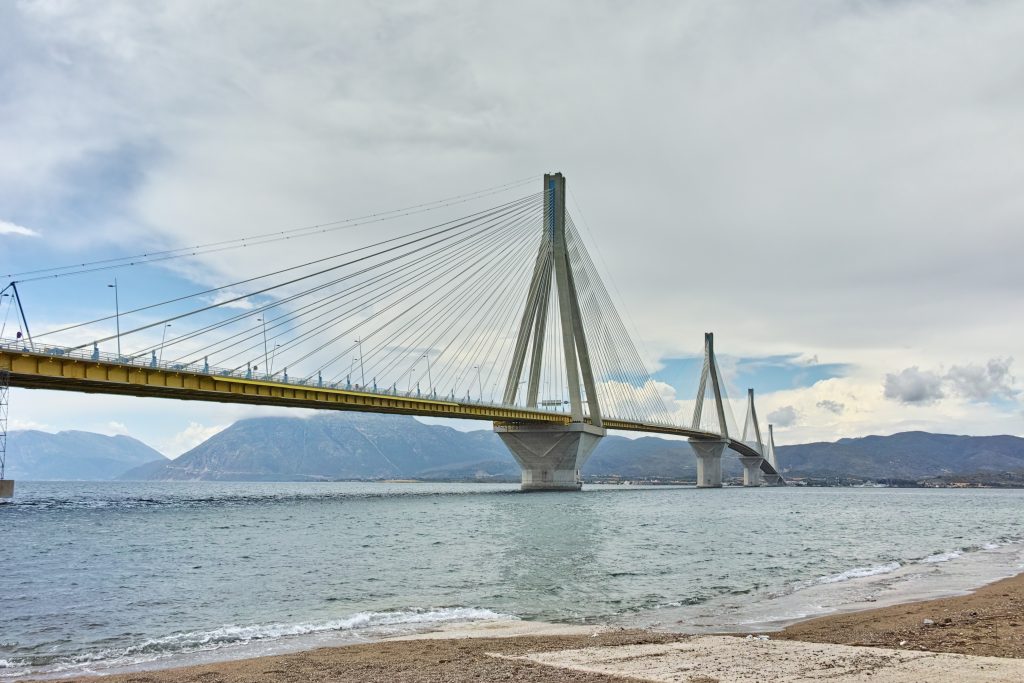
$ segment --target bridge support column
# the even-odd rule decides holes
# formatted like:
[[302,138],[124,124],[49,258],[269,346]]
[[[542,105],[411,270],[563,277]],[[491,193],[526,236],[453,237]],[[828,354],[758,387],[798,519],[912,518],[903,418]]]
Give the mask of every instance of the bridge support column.
[[14,494],[14,480],[10,480],[0,479],[0,500],[13,498]]
[[581,472],[582,466],[605,433],[605,429],[582,423],[573,423],[566,425],[523,425],[495,424],[494,430],[513,454],[522,471],[521,490],[526,491],[563,491],[580,490],[582,486]]
[[756,487],[761,485],[761,464],[764,459],[760,457],[744,456],[740,458],[744,471],[744,487]]
[[720,488],[722,484],[722,456],[728,444],[726,440],[718,441],[705,441],[691,440],[690,444],[694,451],[697,459],[697,488]]

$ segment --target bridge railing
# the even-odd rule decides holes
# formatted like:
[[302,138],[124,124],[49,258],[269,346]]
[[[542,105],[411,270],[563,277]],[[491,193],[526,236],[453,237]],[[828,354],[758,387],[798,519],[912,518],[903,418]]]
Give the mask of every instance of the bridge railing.
[[401,391],[391,387],[361,386],[357,384],[288,378],[240,369],[231,369],[208,365],[204,362],[178,363],[160,360],[151,354],[128,355],[92,350],[31,343],[26,339],[0,339],[0,350],[18,353],[22,352],[59,358],[66,358],[120,365],[133,368],[174,372],[185,372],[213,377],[223,377],[307,388],[352,391],[377,395],[429,400],[444,401],[461,404],[469,404],[500,408],[509,408],[503,404],[472,397],[453,397],[435,392],[424,393],[413,390]]

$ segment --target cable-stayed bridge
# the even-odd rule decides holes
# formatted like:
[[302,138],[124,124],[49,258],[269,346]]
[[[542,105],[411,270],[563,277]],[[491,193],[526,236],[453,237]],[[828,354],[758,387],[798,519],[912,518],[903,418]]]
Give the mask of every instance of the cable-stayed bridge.
[[[4,291],[4,330],[18,328],[15,337],[0,331],[0,384],[26,388],[248,404],[359,411],[490,421],[521,467],[523,490],[577,490],[583,464],[607,429],[673,435],[689,439],[698,458],[698,487],[722,486],[721,459],[728,449],[740,455],[746,485],[782,484],[770,430],[765,444],[750,389],[743,429],[738,429],[716,359],[712,334],[706,334],[704,362],[692,414],[669,408],[636,348],[566,206],[566,179],[559,173],[545,175],[541,191],[417,229],[388,230],[391,221],[491,196],[488,191],[358,219],[235,240],[16,274]],[[74,277],[151,264],[165,265],[194,257],[307,238],[360,226],[374,230],[372,242],[293,265],[267,263],[250,277],[121,310],[117,279],[112,280],[115,312],[31,332],[22,295],[29,282],[72,282]]]

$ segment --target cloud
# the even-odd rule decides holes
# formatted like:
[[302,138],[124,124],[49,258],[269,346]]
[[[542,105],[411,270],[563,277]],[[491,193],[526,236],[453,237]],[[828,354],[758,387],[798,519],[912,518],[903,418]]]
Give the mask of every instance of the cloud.
[[845,408],[845,404],[832,400],[827,399],[816,402],[816,407],[829,411],[838,415],[843,413]]
[[161,444],[162,452],[169,457],[175,458],[197,446],[223,430],[229,425],[217,425],[209,426],[194,422],[190,422],[186,428],[176,434],[169,440]]
[[905,404],[926,405],[933,404],[945,396],[942,387],[942,379],[938,374],[928,371],[921,371],[916,365],[903,370],[897,374],[887,374],[884,386],[884,394],[886,398],[893,399]]
[[0,235],[13,235],[33,237],[39,237],[41,236],[39,232],[30,228],[0,219]]
[[796,423],[798,416],[796,409],[792,405],[788,405],[770,412],[767,416],[768,422],[779,427],[789,427]]
[[123,422],[115,421],[110,421],[95,431],[113,436],[120,435],[130,435],[130,430]]
[[962,366],[952,366],[945,378],[952,384],[955,392],[971,401],[988,402],[1001,399],[1012,399],[1018,393],[1013,387],[1014,377],[1009,373],[1013,358],[993,358],[984,366],[970,364]]

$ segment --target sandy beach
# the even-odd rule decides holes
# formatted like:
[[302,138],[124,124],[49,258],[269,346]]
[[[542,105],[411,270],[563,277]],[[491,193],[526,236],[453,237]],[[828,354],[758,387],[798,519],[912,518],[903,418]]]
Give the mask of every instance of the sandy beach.
[[128,673],[103,678],[114,683],[153,683],[281,681],[408,681],[418,683],[441,681],[686,681],[692,683],[764,681],[809,681],[827,673],[829,680],[891,682],[958,679],[959,683],[1024,680],[1024,574],[987,585],[968,595],[827,616],[796,624],[770,636],[699,636],[659,632],[525,622],[486,622],[469,626],[455,625],[430,633],[379,642],[174,669]]

